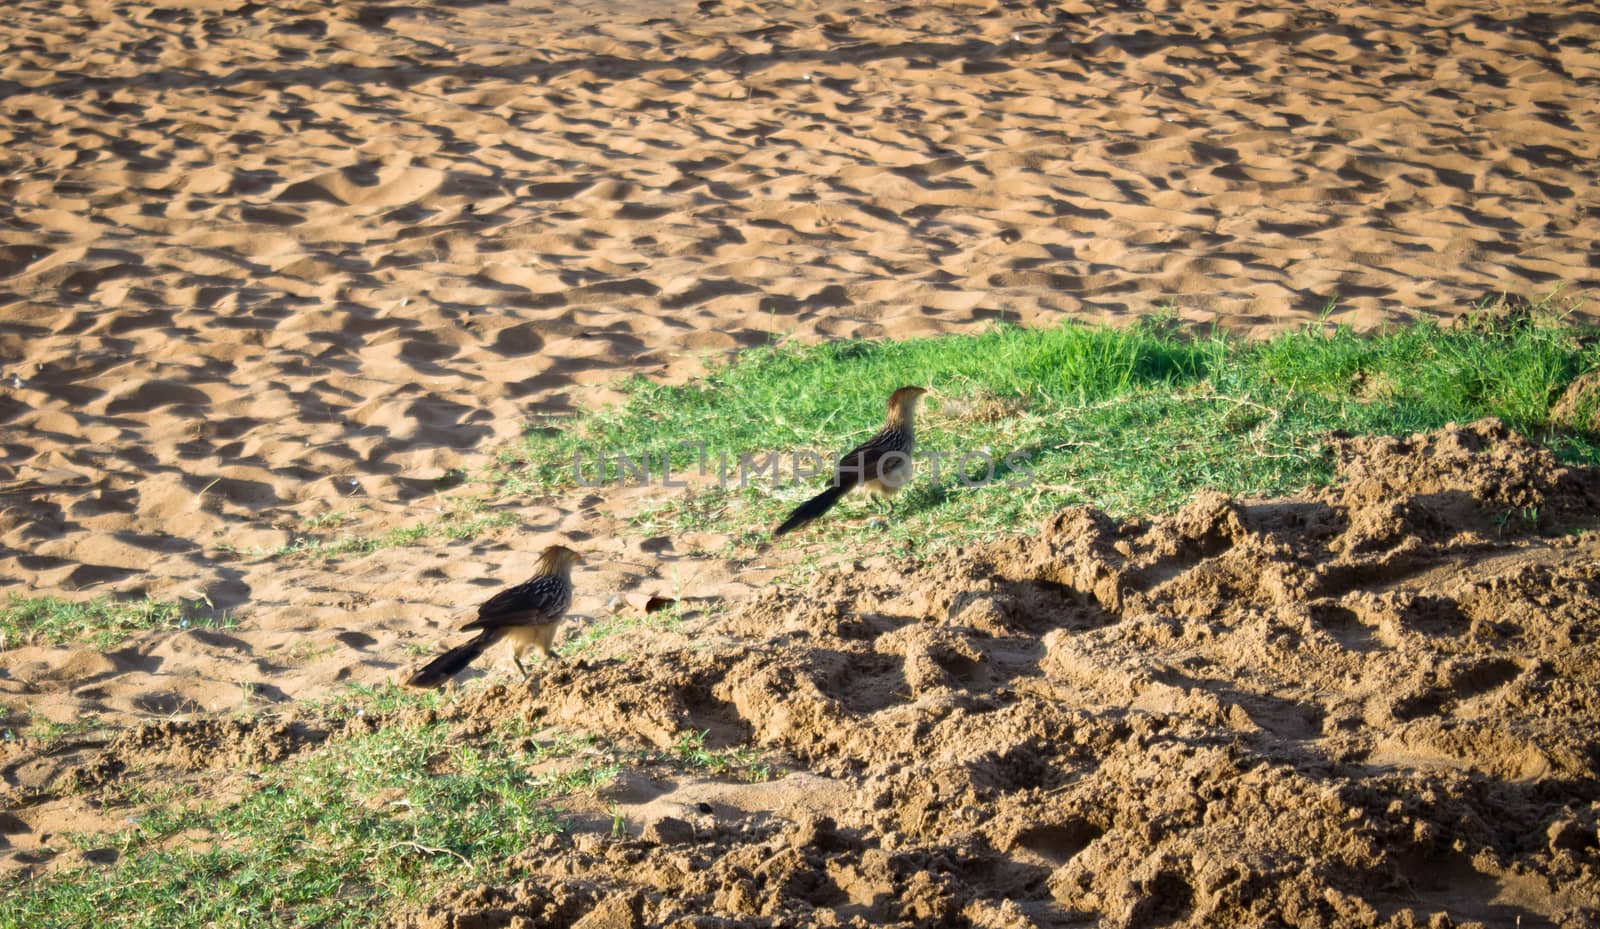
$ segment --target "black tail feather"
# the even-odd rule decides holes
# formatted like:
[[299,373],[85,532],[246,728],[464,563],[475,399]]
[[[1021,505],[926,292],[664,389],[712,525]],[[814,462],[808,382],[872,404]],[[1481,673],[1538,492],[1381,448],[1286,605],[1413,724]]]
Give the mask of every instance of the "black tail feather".
[[496,628],[485,630],[469,641],[447,651],[427,664],[406,681],[408,686],[420,688],[433,688],[441,686],[452,677],[463,670],[500,637],[503,629]]
[[823,515],[836,504],[839,499],[852,488],[848,486],[837,484],[828,487],[824,491],[795,508],[786,520],[773,531],[772,536],[776,538]]

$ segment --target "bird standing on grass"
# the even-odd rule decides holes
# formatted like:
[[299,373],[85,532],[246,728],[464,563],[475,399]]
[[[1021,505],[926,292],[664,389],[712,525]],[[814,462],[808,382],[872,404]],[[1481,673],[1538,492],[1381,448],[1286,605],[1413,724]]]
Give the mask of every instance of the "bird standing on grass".
[[477,618],[463,627],[461,631],[482,630],[476,637],[445,652],[412,675],[406,684],[421,688],[438,687],[465,668],[491,646],[505,638],[511,642],[513,660],[525,681],[529,675],[521,660],[523,653],[535,647],[548,659],[554,659],[552,647],[559,624],[572,602],[573,588],[571,577],[572,564],[584,559],[580,553],[559,545],[552,545],[542,552],[535,573],[529,580],[500,592],[479,607]]
[[895,391],[888,400],[886,423],[882,429],[864,443],[844,455],[836,465],[832,484],[821,493],[800,505],[773,532],[773,537],[778,537],[823,515],[840,499],[859,485],[875,498],[889,499],[913,476],[914,416],[917,402],[928,391],[921,387],[907,386]]

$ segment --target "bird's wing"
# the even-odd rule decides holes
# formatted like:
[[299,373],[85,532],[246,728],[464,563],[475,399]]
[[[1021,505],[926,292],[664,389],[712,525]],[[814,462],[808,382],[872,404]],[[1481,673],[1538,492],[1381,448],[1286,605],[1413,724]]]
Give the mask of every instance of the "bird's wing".
[[842,456],[836,466],[835,480],[838,486],[849,489],[865,481],[880,478],[883,471],[894,470],[885,466],[892,456],[906,456],[905,442],[901,431],[885,428],[859,446]]
[[480,606],[476,620],[464,626],[463,630],[490,628],[507,625],[523,625],[558,619],[568,604],[570,595],[570,583],[558,576],[543,575],[501,591]]

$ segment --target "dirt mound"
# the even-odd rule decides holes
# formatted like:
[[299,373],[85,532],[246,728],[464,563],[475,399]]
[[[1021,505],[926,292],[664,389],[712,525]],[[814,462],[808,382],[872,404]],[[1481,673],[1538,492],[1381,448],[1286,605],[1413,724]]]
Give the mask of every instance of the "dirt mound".
[[72,771],[77,781],[87,787],[109,782],[130,768],[170,770],[187,772],[214,769],[242,768],[283,761],[300,750],[323,742],[329,733],[323,728],[286,720],[264,719],[201,719],[156,721],[123,732],[87,764]]
[[1552,407],[1550,413],[1551,422],[1557,426],[1595,433],[1600,432],[1600,372],[1591,371],[1576,378]]
[[974,925],[1242,926],[1593,925],[1600,911],[1600,655],[1595,648],[1600,569],[1592,536],[1571,534],[1600,503],[1600,475],[1558,466],[1548,453],[1488,421],[1407,439],[1336,440],[1338,485],[1311,497],[1251,503],[1205,494],[1171,517],[1120,523],[1086,507],[1060,512],[1034,536],[968,549],[935,564],[833,573],[806,590],[774,591],[680,640],[622,643],[632,657],[552,670],[535,693],[492,687],[462,702],[463,717],[515,715],[667,744],[692,731],[724,744],[750,738],[847,793],[817,789],[815,808],[780,816],[732,809],[653,822],[640,838],[616,842],[592,834],[551,839],[516,862],[534,875],[514,886],[462,889],[408,919],[407,926]]
[[[7,746],[0,758],[0,799],[12,805],[26,805],[38,799],[110,787],[122,782],[166,778],[197,772],[240,770],[278,762],[327,740],[331,729],[324,723],[272,718],[198,718],[151,721],[110,736],[96,731],[83,737],[31,744],[27,739]],[[43,819],[44,812],[34,810],[29,819]]]

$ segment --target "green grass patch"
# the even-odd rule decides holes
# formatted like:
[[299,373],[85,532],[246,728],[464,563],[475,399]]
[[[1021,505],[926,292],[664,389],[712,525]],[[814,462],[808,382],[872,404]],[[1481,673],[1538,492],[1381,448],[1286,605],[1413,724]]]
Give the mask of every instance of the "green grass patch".
[[[669,476],[699,482],[694,490],[667,493],[635,518],[638,532],[732,531],[736,545],[760,542],[786,511],[824,486],[826,474],[795,481],[795,452],[811,450],[834,457],[881,426],[886,395],[902,384],[920,384],[938,391],[919,418],[919,478],[895,503],[896,520],[880,535],[889,548],[947,544],[1014,530],[1065,504],[1088,503],[1120,516],[1171,511],[1204,487],[1238,495],[1286,493],[1327,482],[1333,473],[1325,441],[1330,431],[1401,435],[1492,415],[1551,444],[1567,462],[1600,463],[1595,436],[1556,427],[1550,408],[1575,378],[1600,366],[1600,332],[1562,317],[1548,304],[1515,312],[1484,311],[1455,327],[1419,322],[1368,335],[1318,324],[1261,341],[1188,333],[1158,317],[1123,329],[1069,324],[1041,330],[1000,325],[984,333],[898,342],[851,341],[754,350],[695,385],[666,386],[635,378],[620,405],[533,428],[520,445],[502,454],[500,480],[507,493],[557,492],[597,481],[639,483],[641,462],[657,487]],[[803,530],[808,537],[841,542],[858,536],[873,508],[862,499],[847,499],[831,517]]]
[[158,629],[182,629],[197,626],[225,627],[232,624],[227,618],[214,618],[187,603],[152,599],[116,600],[106,597],[75,601],[52,596],[27,597],[11,594],[0,609],[0,650],[32,645],[50,645],[82,644],[101,650],[112,649],[139,632]]
[[0,929],[64,926],[188,929],[265,926],[360,927],[381,924],[400,910],[422,904],[450,885],[518,879],[506,862],[542,836],[565,830],[571,797],[592,796],[628,766],[664,766],[687,773],[754,781],[780,776],[749,747],[708,747],[704,733],[690,733],[666,749],[618,746],[509,718],[485,725],[467,724],[452,711],[453,693],[352,685],[345,693],[310,707],[327,723],[367,718],[299,756],[243,775],[244,793],[230,777],[222,799],[199,778],[174,781],[130,771],[89,798],[125,811],[128,827],[112,834],[63,834],[53,843],[55,852],[83,851],[97,864],[72,865],[33,879],[0,881]]
[[561,830],[560,798],[608,784],[619,768],[614,762],[574,757],[583,743],[573,740],[538,741],[506,732],[461,743],[444,722],[430,725],[390,724],[373,733],[333,739],[304,758],[264,769],[241,800],[220,804],[177,797],[137,812],[129,829],[113,835],[67,837],[79,848],[117,851],[115,863],[75,868],[30,882],[0,885],[0,927],[77,926],[155,927],[252,926],[366,926],[399,906],[426,900],[448,880],[461,881],[501,871],[505,859],[525,849],[537,836]]

